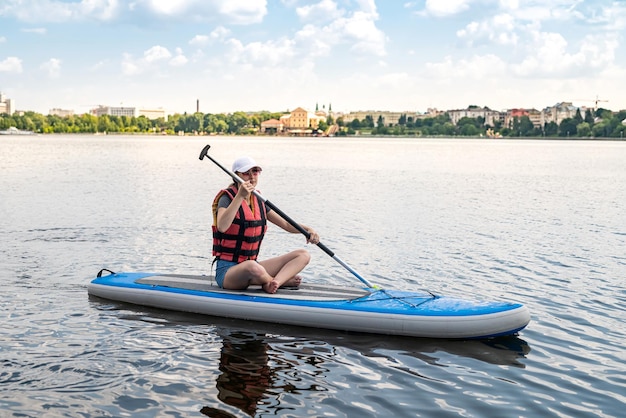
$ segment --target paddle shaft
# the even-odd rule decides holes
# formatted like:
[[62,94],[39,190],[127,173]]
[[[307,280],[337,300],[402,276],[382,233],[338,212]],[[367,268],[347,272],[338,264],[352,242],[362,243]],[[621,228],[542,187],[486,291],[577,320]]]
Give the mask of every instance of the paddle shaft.
[[[263,201],[269,207],[277,213],[291,225],[301,233],[308,239],[310,238],[310,234],[299,224],[254,189],[253,194]],[[319,241],[316,245],[323,251],[351,273],[363,283],[370,288],[375,288],[371,284],[351,267],[337,256],[327,246],[320,242]],[[225,172],[235,181],[239,183],[244,183],[244,180],[236,174],[222,165],[208,154],[208,151],[211,145],[207,144],[200,153],[199,159],[202,160],[206,157],[210,159],[214,163]]]

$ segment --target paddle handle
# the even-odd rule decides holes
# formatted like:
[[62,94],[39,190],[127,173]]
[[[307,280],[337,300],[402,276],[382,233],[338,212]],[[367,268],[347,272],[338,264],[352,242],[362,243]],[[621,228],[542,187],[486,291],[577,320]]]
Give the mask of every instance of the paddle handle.
[[[310,237],[310,233],[285,213],[255,190],[254,189],[253,194],[263,201],[269,207],[278,214],[307,238],[307,241]],[[346,263],[337,256],[326,246],[319,241],[316,245],[323,251],[332,258],[349,271],[363,283],[370,288],[376,288]],[[202,150],[198,159],[202,160],[206,157],[209,159],[225,172],[235,181],[239,183],[244,183],[244,180],[236,174],[222,165],[208,154],[208,150],[210,149],[210,144],[207,144]]]

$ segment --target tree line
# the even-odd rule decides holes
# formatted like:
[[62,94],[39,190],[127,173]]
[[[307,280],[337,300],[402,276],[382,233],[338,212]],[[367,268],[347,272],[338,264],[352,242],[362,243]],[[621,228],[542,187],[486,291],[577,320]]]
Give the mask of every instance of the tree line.
[[[512,126],[502,126],[501,122],[495,122],[495,126],[486,125],[483,117],[473,118],[466,117],[453,124],[448,114],[439,115],[434,117],[418,118],[402,115],[396,125],[387,124],[381,116],[376,121],[369,115],[362,120],[355,119],[346,124],[341,116],[335,120],[331,115],[320,122],[318,132],[323,133],[330,125],[337,124],[339,128],[337,135],[370,134],[375,135],[436,136],[452,137],[457,136],[478,137],[493,134],[504,137],[537,137],[586,138],[591,137],[624,138],[626,129],[626,109],[616,113],[606,109],[599,109],[594,112],[586,112],[584,119],[579,109],[574,117],[565,119],[558,124],[551,122],[541,127],[535,127],[528,116],[513,119]],[[278,119],[284,114],[264,111],[255,113],[237,112],[230,114],[213,114],[195,113],[174,114],[167,118],[149,119],[144,116],[137,117],[104,115],[99,117],[89,114],[67,116],[45,115],[34,112],[26,112],[12,115],[0,114],[0,130],[5,130],[11,127],[43,134],[62,133],[88,134],[92,133],[151,134],[205,134],[250,135],[260,134],[261,122],[271,119]]]
[[606,109],[599,109],[595,112],[587,111],[583,119],[579,108],[574,117],[564,119],[560,123],[550,122],[541,127],[535,126],[528,116],[517,117],[513,119],[511,127],[505,126],[499,121],[494,122],[494,126],[487,125],[483,117],[473,118],[463,117],[454,126],[448,114],[425,118],[413,118],[402,115],[396,125],[387,125],[381,115],[375,122],[371,116],[366,116],[362,121],[354,120],[347,124],[348,129],[347,134],[353,134],[357,132],[366,130],[377,135],[410,135],[433,136],[465,136],[469,137],[493,135],[498,134],[503,137],[536,137],[587,138],[592,137],[623,138],[626,134],[626,109],[615,113]]
[[79,134],[100,133],[147,134],[163,134],[172,135],[181,133],[188,134],[196,133],[211,134],[231,134],[242,135],[253,134],[258,131],[262,121],[280,117],[282,113],[261,112],[253,114],[248,114],[244,112],[236,112],[232,114],[206,114],[200,113],[171,115],[167,118],[148,119],[144,116],[135,117],[110,115],[96,116],[90,114],[74,115],[62,117],[54,115],[44,115],[34,112],[25,112],[19,115],[0,114],[0,131],[13,126],[19,129],[43,134],[60,133],[75,133]]

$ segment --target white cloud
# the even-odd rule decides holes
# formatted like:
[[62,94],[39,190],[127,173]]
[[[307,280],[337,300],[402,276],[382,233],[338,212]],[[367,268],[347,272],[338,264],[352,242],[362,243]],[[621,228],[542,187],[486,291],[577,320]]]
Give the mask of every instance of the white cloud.
[[448,55],[442,62],[432,63],[426,63],[425,78],[437,80],[438,79],[443,81],[451,79],[466,79],[470,78],[476,80],[488,79],[494,76],[501,76],[507,73],[507,63],[497,56],[490,54],[485,55],[477,55],[468,59],[455,60]]
[[195,35],[189,42],[190,45],[198,45],[200,46],[205,45],[209,43],[209,36],[205,35]]
[[181,48],[177,48],[176,51],[176,56],[169,61],[170,66],[178,67],[186,65],[188,62],[188,60],[184,54]]
[[[226,59],[230,65],[241,64],[247,69],[252,66],[277,69],[285,67],[290,68],[294,71],[299,71],[303,68],[314,68],[315,58],[330,55],[335,47],[342,45],[347,45],[354,51],[360,54],[371,54],[381,56],[385,55],[385,44],[387,40],[383,32],[376,27],[375,22],[378,15],[372,2],[365,0],[362,5],[365,11],[359,10],[348,16],[345,10],[334,9],[330,2],[323,1],[317,4],[318,7],[336,11],[337,18],[325,26],[318,26],[314,24],[307,24],[295,34],[293,38],[283,37],[275,39],[245,43],[238,39],[233,37],[228,38],[230,31],[222,27],[216,28],[211,34],[210,38],[221,39],[228,49]],[[296,11],[308,21],[312,13],[317,13],[320,9],[305,9]]]
[[63,22],[92,20],[107,21],[122,17],[129,18],[136,16],[138,25],[152,19],[145,19],[147,15],[157,19],[170,20],[175,18],[184,21],[225,21],[237,24],[249,24],[261,22],[267,12],[267,0],[135,0],[131,1],[117,0],[84,0],[69,2],[65,0],[3,0],[4,4],[0,8],[0,16],[13,16],[23,22]]
[[[564,79],[578,77],[582,75],[597,75],[615,66],[616,55],[619,45],[618,37],[614,34],[594,35],[588,35],[577,45],[572,46],[564,36],[559,33],[534,31],[532,35],[532,40],[525,45],[526,55],[516,61],[493,54],[481,55],[476,55],[468,59],[455,59],[450,56],[439,62],[432,62],[427,64],[425,74],[428,78],[435,79],[470,78],[480,80],[486,80],[492,77],[508,78],[507,72],[514,76],[524,78],[543,78]],[[479,26],[468,25],[466,29],[469,33]]]
[[129,10],[136,15],[140,15],[151,14],[158,18],[166,19],[170,19],[174,18],[182,20],[203,21],[225,21],[236,24],[249,24],[261,22],[263,18],[267,13],[267,0],[136,0],[129,5]]
[[378,15],[375,0],[355,0],[355,1],[359,6],[360,9],[365,13],[369,14],[378,18]]
[[307,24],[300,30],[296,34],[294,39],[299,49],[305,50],[307,55],[312,58],[329,55],[332,49],[333,45],[337,42],[337,38],[332,36],[332,31],[317,27],[311,24]]
[[192,2],[188,1],[172,0],[140,0],[135,2],[135,5],[143,5],[156,14],[164,15],[168,15],[168,16],[181,14],[185,10],[190,7]]
[[[232,22],[238,24],[248,24],[261,22],[263,18],[267,13],[267,0],[214,0],[221,15],[227,17]],[[198,0],[198,2],[204,3],[207,0]]]
[[465,11],[469,9],[472,0],[426,0],[424,11],[423,10],[422,14],[435,16],[438,17],[443,17],[457,14]]
[[586,36],[582,43],[580,52],[585,55],[591,68],[606,68],[615,64],[616,51],[620,45],[616,35],[590,35]]
[[145,62],[150,63],[170,58],[171,54],[168,49],[158,45],[152,47],[144,52],[144,58]]
[[615,52],[619,45],[617,38],[613,35],[589,35],[583,39],[579,48],[573,52],[569,52],[569,43],[560,33],[536,32],[533,42],[529,47],[529,55],[520,63],[512,66],[515,73],[523,77],[554,76],[566,78],[577,76],[584,72],[588,74],[596,72],[614,64]]
[[183,58],[175,57],[173,62],[168,60],[173,56],[167,48],[157,45],[144,51],[142,58],[136,59],[130,54],[127,53],[123,54],[123,59],[121,64],[123,75],[132,76],[142,74],[148,71],[159,70],[161,62],[169,62],[173,65],[177,65],[184,64]]
[[609,5],[601,7],[599,11],[593,11],[587,19],[590,24],[597,24],[604,25],[607,30],[620,31],[626,29],[626,3],[614,1]]
[[514,45],[518,43],[519,37],[515,32],[516,26],[514,19],[510,14],[500,14],[479,22],[474,21],[470,23],[463,29],[457,31],[456,36],[466,41],[470,45],[477,43],[487,42],[502,45]]
[[6,42],[6,38],[4,36],[0,36],[0,43],[2,43]]
[[229,47],[229,59],[231,63],[238,63],[246,65],[251,65],[263,67],[274,66],[280,65],[294,56],[294,45],[293,41],[286,39],[280,39],[275,41],[261,42],[253,42],[244,45],[241,41],[234,39],[229,39],[226,43]]
[[13,73],[17,74],[22,73],[22,60],[16,57],[7,57],[6,59],[0,62],[0,72]]
[[228,36],[229,36],[231,32],[229,29],[225,28],[222,26],[218,26],[217,28],[213,30],[210,34],[210,38],[213,39],[224,39]]
[[40,69],[47,73],[48,77],[52,79],[60,77],[61,67],[61,60],[55,58],[51,58],[51,59],[45,62],[40,65]]
[[323,0],[316,4],[299,7],[295,11],[302,21],[327,21],[336,19],[340,17],[345,13],[343,10],[339,10],[335,1],[331,0]]
[[342,26],[342,32],[354,41],[352,49],[359,52],[370,53],[381,56],[386,54],[385,46],[386,40],[385,34],[375,26],[373,15],[362,12],[356,12],[352,18],[338,20],[338,27]]
[[222,26],[218,26],[208,35],[197,35],[192,38],[189,42],[190,45],[201,47],[206,46],[217,40],[226,40],[231,33],[229,29],[225,28]]
[[30,22],[59,22],[78,21],[86,19],[93,19],[105,21],[113,18],[117,16],[121,9],[122,0],[83,0],[69,3],[61,0],[4,0],[4,3],[0,9],[0,15],[7,16],[15,16],[19,21]]
[[[331,53],[334,47],[341,45],[349,45],[352,50],[360,54],[370,54],[380,56],[386,55],[387,36],[375,24],[379,17],[374,3],[369,0],[363,0],[358,2],[361,8],[350,14],[345,10],[337,10],[336,18],[325,26],[319,26],[313,23],[307,24],[295,34],[295,40],[299,49],[304,49],[312,56],[325,56]],[[307,15],[299,12],[302,16]]]

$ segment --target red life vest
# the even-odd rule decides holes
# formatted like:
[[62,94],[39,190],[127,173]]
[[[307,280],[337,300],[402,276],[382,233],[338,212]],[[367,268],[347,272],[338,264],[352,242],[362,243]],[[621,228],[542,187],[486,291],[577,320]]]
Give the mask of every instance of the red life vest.
[[220,191],[215,198],[213,204],[213,210],[214,220],[212,228],[213,232],[213,255],[218,258],[228,261],[234,261],[238,263],[248,260],[255,260],[258,255],[261,242],[267,228],[267,219],[266,221],[267,210],[263,201],[253,194],[251,198],[252,207],[245,203],[241,204],[233,221],[229,228],[225,232],[220,232],[217,228],[217,213],[218,203],[224,192],[233,200],[238,190],[236,186],[231,186],[230,188]]

